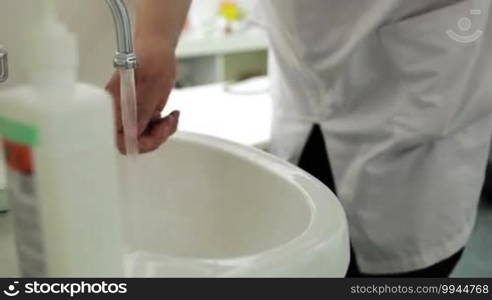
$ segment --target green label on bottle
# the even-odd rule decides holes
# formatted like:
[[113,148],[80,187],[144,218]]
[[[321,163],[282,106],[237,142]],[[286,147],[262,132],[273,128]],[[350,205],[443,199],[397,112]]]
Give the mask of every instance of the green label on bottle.
[[39,139],[38,133],[35,127],[31,126],[31,125],[20,122],[4,117],[0,116],[0,136],[4,137],[14,142],[21,143],[21,144],[34,146],[38,143]]

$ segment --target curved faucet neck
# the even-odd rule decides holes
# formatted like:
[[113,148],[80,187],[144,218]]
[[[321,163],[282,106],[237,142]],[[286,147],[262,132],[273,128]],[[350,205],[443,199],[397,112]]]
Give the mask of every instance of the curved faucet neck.
[[105,0],[111,10],[115,24],[117,45],[116,55],[114,61],[114,67],[121,69],[134,69],[137,65],[137,58],[134,51],[131,18],[124,0]]

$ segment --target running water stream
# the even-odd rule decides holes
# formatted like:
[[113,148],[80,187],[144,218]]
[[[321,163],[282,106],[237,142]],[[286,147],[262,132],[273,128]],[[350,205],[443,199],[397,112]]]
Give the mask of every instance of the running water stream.
[[138,136],[138,119],[137,102],[135,80],[135,71],[131,69],[120,70],[121,90],[121,111],[124,134],[124,141],[126,153],[124,168],[124,173],[122,194],[124,206],[123,209],[125,221],[125,227],[127,246],[134,244],[133,242],[139,229],[139,195],[138,191],[139,185],[139,167],[137,157],[139,153]]
[[135,81],[135,71],[132,69],[127,69],[123,70],[120,70],[121,86],[121,102],[122,120],[124,132],[124,138],[126,153],[129,159],[135,162],[138,154],[138,128],[137,105]]

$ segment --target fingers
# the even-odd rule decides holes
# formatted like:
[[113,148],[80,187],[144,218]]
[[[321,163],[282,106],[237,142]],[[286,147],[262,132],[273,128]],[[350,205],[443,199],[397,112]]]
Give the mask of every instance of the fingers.
[[[140,135],[139,140],[139,149],[140,153],[145,153],[153,151],[157,149],[164,143],[176,132],[179,122],[180,112],[175,111],[166,117],[161,119],[159,115],[155,114],[151,121],[148,125],[147,129]],[[117,145],[119,150],[122,154],[126,154],[126,150],[124,140],[124,132],[117,132]]]
[[140,138],[139,142],[140,150],[143,153],[153,151],[160,147],[171,136],[177,131],[179,120],[180,113],[177,110],[168,116],[152,123],[149,127]]
[[118,149],[121,154],[126,155],[126,150],[125,143],[124,134],[122,131],[118,131],[116,134],[116,144]]
[[154,112],[154,115],[152,119],[151,118],[151,122],[153,122],[157,121],[161,119],[161,110]]
[[158,84],[153,80],[146,80],[146,78],[140,78],[137,87],[138,111],[138,122],[139,134],[143,133],[156,114],[161,112],[171,91],[173,84],[172,82],[166,82],[164,77]]

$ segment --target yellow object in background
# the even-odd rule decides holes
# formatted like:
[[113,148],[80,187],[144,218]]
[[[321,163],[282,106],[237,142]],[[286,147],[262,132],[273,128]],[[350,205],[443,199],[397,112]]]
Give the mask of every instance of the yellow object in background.
[[243,18],[244,17],[244,13],[237,3],[235,1],[231,0],[223,0],[221,4],[220,11],[220,15],[224,17],[226,20],[231,21],[237,21]]

